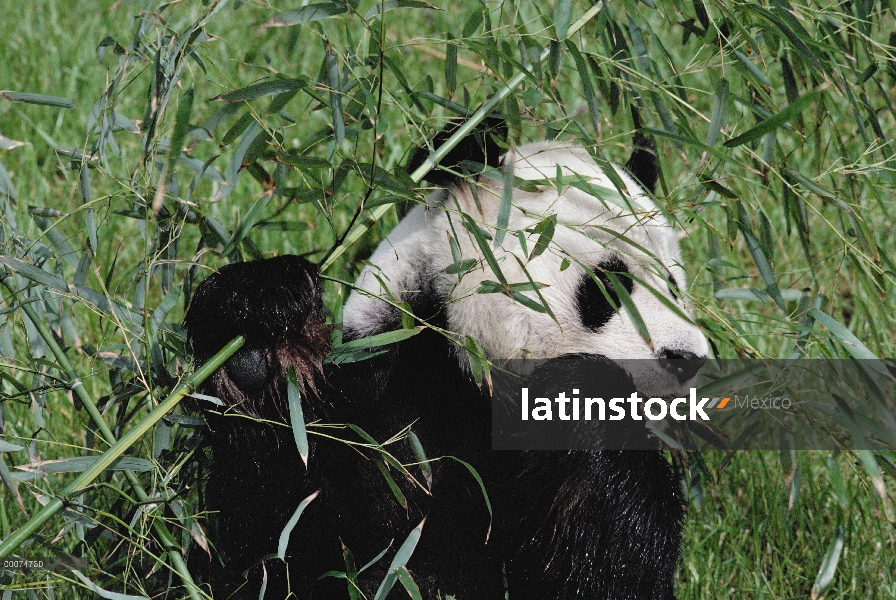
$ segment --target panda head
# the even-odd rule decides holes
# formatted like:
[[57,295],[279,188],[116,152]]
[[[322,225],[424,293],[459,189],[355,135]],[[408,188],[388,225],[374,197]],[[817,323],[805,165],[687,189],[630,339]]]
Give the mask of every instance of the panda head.
[[[514,190],[508,226],[501,245],[494,244],[502,187],[493,178],[483,177],[471,184],[459,180],[431,195],[426,206],[416,206],[379,246],[360,275],[345,307],[344,326],[348,337],[362,337],[400,327],[400,313],[388,302],[408,302],[420,318],[436,318],[451,332],[476,339],[490,359],[549,358],[570,354],[594,354],[622,362],[644,395],[676,394],[692,380],[707,357],[707,340],[689,318],[682,292],[686,284],[675,229],[634,179],[619,167],[615,172],[626,186],[622,195],[583,147],[543,142],[519,147],[503,156],[503,164],[512,163],[513,176],[533,183]],[[541,290],[519,292],[538,304],[546,303],[553,315],[537,311],[502,293],[478,293],[486,282],[500,280],[482,249],[484,238],[507,284],[542,283]],[[547,250],[529,259],[540,235],[533,228],[547,217],[556,218],[555,232]],[[460,276],[454,272],[457,250],[471,268]],[[628,303],[635,308],[649,335],[642,337]],[[628,294],[625,304],[617,291],[621,286]],[[556,185],[558,168],[563,174],[560,188]],[[463,365],[466,353],[458,352]]]

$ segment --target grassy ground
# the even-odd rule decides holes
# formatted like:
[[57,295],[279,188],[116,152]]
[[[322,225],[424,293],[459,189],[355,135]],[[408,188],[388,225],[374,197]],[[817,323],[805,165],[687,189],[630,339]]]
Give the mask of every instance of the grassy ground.
[[[115,438],[143,422],[149,405],[163,398],[188,368],[179,323],[195,280],[225,262],[278,253],[303,253],[319,260],[347,228],[363,197],[372,205],[415,200],[398,170],[408,151],[454,115],[445,100],[475,109],[555,37],[564,9],[511,2],[398,8],[377,19],[370,1],[344,7],[345,15],[290,27],[259,27],[291,6],[232,1],[213,14],[200,2],[150,3],[78,4],[37,0],[26,5],[0,2],[0,89],[72,98],[77,108],[0,101],[0,254],[15,275],[0,293],[0,432],[6,445],[0,447],[0,534],[5,539],[75,478],[84,464],[66,462],[27,471],[11,467],[86,455],[109,447],[88,406],[93,401]],[[891,134],[896,128],[894,14],[885,3],[754,5],[721,2],[688,4],[623,2],[601,11],[536,69],[500,109],[509,117],[515,142],[553,136],[597,144],[606,159],[625,162],[632,126],[627,106],[637,102],[660,147],[663,175],[658,198],[680,222],[695,314],[719,357],[896,357],[894,244],[896,160]],[[853,453],[716,453],[688,457],[690,506],[678,592],[680,598],[795,598],[823,594],[825,598],[896,598],[896,533],[892,517],[896,454],[880,453],[872,464]],[[165,587],[173,562],[159,556],[160,525],[173,533],[174,544],[201,551],[203,516],[195,515],[196,425],[186,416],[164,421],[130,450],[133,470],[104,475],[40,529],[21,553],[71,552],[91,559],[84,576],[111,591],[150,595]],[[4,590],[36,597],[94,597],[71,572],[0,575]],[[365,252],[398,221],[391,209],[326,274],[349,280]],[[290,80],[275,94],[232,104],[211,99],[274,76]],[[393,174],[368,195],[369,162]],[[139,481],[153,502],[139,503],[126,474]],[[65,373],[52,349],[55,340],[73,365]],[[50,329],[46,339],[26,316],[26,308]],[[81,377],[83,397],[68,390],[73,376]],[[340,288],[331,283],[327,303],[337,305]],[[586,9],[574,4],[572,21]]]

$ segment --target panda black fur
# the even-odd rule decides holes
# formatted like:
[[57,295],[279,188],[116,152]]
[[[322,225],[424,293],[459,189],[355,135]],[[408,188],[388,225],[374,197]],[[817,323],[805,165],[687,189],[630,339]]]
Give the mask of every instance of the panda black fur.
[[[299,257],[285,256],[224,267],[200,284],[185,320],[197,363],[203,363],[236,334],[246,336],[246,345],[207,381],[202,391],[225,401],[225,413],[207,412],[212,465],[204,493],[219,556],[206,568],[216,596],[257,598],[264,571],[268,598],[347,598],[346,580],[321,574],[346,570],[345,547],[360,567],[389,547],[388,553],[358,576],[360,591],[372,599],[398,546],[425,517],[422,535],[407,567],[425,598],[489,599],[646,598],[673,598],[683,510],[676,477],[660,452],[492,452],[490,398],[473,380],[463,351],[431,327],[367,360],[340,365],[328,364],[330,327],[324,324],[317,267]],[[414,207],[373,254],[344,307],[343,338],[349,341],[401,327],[401,313],[380,298],[408,303],[420,319],[478,341],[490,358],[583,356],[589,377],[614,382],[613,395],[626,396],[636,389],[651,396],[672,393],[695,376],[708,351],[702,334],[633,279],[621,278],[651,333],[653,348],[641,339],[626,312],[613,311],[597,283],[606,270],[631,273],[686,311],[672,288],[685,285],[674,231],[627,171],[619,169],[633,212],[569,186],[560,195],[552,185],[530,192],[515,189],[509,231],[525,230],[538,220],[534,215],[557,214],[558,224],[550,249],[525,265],[533,279],[551,285],[542,291],[558,322],[501,294],[475,294],[480,282],[495,275],[481,263],[461,279],[444,271],[454,261],[447,236],[454,235],[464,258],[482,259],[481,251],[462,226],[458,208],[493,233],[501,185],[482,177],[474,194],[466,183],[439,175],[429,179],[441,185],[424,206]],[[291,367],[299,377],[305,421],[356,424],[378,441],[386,441],[409,423],[429,457],[456,457],[477,469],[494,510],[491,518],[478,483],[464,464],[448,458],[433,462],[430,491],[391,471],[407,503],[400,505],[376,463],[378,454],[312,434],[307,470],[299,457],[288,421],[285,378]],[[517,147],[505,155],[518,179],[554,179],[557,167],[608,190],[614,186],[582,147],[546,142]],[[500,153],[491,136],[503,127],[491,121],[489,134],[478,133],[443,163],[478,162],[497,167]],[[628,168],[647,187],[656,182],[656,159],[649,141],[638,137]],[[527,260],[516,236],[508,234],[495,253],[508,282],[527,281],[514,256]],[[319,490],[291,534],[286,563],[262,559],[276,552],[279,534],[301,501]],[[652,367],[629,374],[612,360],[648,358]],[[388,447],[400,462],[413,463],[416,459],[407,440]],[[405,597],[398,583],[389,598]]]

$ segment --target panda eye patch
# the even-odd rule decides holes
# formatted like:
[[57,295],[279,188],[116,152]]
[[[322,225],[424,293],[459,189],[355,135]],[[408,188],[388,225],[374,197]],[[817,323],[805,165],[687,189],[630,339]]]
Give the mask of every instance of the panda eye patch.
[[615,312],[614,305],[619,308],[620,304],[618,295],[607,273],[615,274],[617,280],[630,295],[633,288],[633,280],[627,276],[630,272],[626,265],[617,255],[613,255],[597,265],[592,272],[583,275],[576,291],[576,299],[580,320],[584,326],[594,331],[598,331],[610,320]]

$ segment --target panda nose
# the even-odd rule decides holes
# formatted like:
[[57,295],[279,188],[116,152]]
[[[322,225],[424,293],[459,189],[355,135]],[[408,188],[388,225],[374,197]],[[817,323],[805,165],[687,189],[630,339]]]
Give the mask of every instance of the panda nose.
[[683,383],[694,377],[707,360],[705,356],[698,356],[692,352],[686,351],[672,350],[664,349],[659,352],[659,362],[662,368],[671,374],[675,376],[679,383]]

